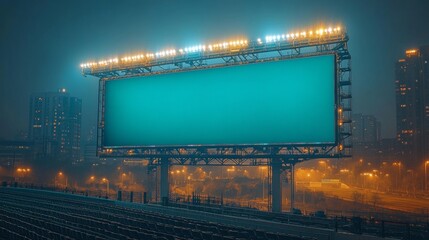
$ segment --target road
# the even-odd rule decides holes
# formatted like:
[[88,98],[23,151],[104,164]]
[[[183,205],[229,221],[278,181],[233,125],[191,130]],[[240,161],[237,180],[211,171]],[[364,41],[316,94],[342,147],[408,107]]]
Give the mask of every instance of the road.
[[422,214],[423,213],[427,214],[429,210],[429,198],[418,198],[407,196],[402,196],[390,193],[382,192],[366,189],[359,188],[353,187],[347,188],[320,187],[322,188],[312,188],[313,190],[318,191],[322,191],[327,196],[333,197],[335,196],[341,199],[350,201],[354,201],[353,197],[353,193],[357,192],[364,195],[364,203],[372,205],[372,197],[374,194],[378,195],[379,199],[376,205],[377,207],[381,207],[389,209],[402,211],[406,212]]

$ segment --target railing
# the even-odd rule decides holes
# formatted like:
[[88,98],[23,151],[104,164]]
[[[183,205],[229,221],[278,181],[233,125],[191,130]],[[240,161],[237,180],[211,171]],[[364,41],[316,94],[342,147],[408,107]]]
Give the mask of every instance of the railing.
[[[349,232],[357,234],[364,234],[373,235],[381,237],[389,237],[407,239],[429,239],[429,214],[427,222],[409,222],[391,221],[383,219],[369,218],[359,217],[369,213],[352,211],[357,216],[333,216],[321,217],[317,215],[309,216],[287,213],[275,213],[258,210],[250,201],[240,201],[199,194],[186,195],[176,195],[171,196],[167,204],[168,206],[228,215],[238,216],[242,217],[263,219],[276,222],[287,223],[331,229],[337,232]],[[93,197],[110,199],[120,201],[131,202],[139,204],[150,203],[149,197],[144,192],[122,191],[121,190],[107,195],[105,191],[101,190],[79,190],[71,188],[56,188],[51,185],[39,185],[28,183],[20,183],[16,182],[12,183],[3,182],[2,187],[13,187],[39,189]]]

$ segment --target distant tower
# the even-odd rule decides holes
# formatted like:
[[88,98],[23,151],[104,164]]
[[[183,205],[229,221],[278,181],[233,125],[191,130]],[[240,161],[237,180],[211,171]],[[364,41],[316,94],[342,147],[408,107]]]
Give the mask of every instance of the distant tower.
[[402,159],[405,159],[407,165],[416,167],[422,163],[425,159],[429,157],[429,45],[418,49],[410,49],[405,52],[405,58],[399,59],[396,65],[396,78],[395,82],[396,98],[396,107],[397,137],[398,143],[401,149]]
[[353,114],[352,119],[353,119],[352,124],[352,140],[354,144],[365,143],[376,143],[381,140],[380,131],[381,133],[381,125],[379,121],[377,121],[376,117],[372,115],[365,115],[358,113],[360,114]]
[[82,104],[80,99],[70,96],[65,89],[59,89],[59,92],[52,92],[33,94],[30,100],[30,104],[29,139],[33,140],[34,142],[38,157],[44,159],[57,159],[61,161],[78,161],[80,157],[81,119]]

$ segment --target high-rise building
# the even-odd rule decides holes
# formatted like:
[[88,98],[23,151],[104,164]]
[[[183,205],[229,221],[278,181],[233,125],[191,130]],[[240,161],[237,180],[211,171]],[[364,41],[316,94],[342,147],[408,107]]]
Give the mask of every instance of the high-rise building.
[[360,114],[353,114],[352,119],[352,141],[354,144],[359,143],[374,143],[378,142],[381,138],[381,125],[379,121],[377,121],[376,117],[372,115],[365,115],[358,113]]
[[363,159],[369,162],[375,162],[381,160],[378,153],[379,151],[379,145],[381,138],[381,125],[379,121],[377,121],[376,117],[372,115],[366,115],[359,113],[352,115],[352,121],[351,125],[352,129],[353,156],[354,160],[359,160]]
[[97,130],[95,126],[91,128],[86,140],[85,145],[84,143],[83,150],[84,158],[85,162],[90,163],[98,162],[99,160],[98,156],[97,155]]
[[429,156],[429,65],[429,46],[425,46],[418,49],[410,49],[405,52],[405,58],[399,59],[396,65],[396,78],[395,82],[396,98],[397,139],[400,147],[402,158],[410,166],[417,166]]
[[81,100],[75,97],[71,97],[65,89],[61,89],[57,92],[51,92],[35,94],[30,98],[30,106],[29,137],[34,143],[37,154],[37,158],[42,159],[56,159],[60,161],[78,161],[80,157],[81,119],[81,111],[82,107]]
[[396,138],[388,139],[381,139],[381,124],[374,115],[366,115],[359,113],[352,115],[352,132],[353,154],[352,160],[356,162],[362,160],[370,164],[384,164],[388,162],[393,162],[398,160],[398,150]]

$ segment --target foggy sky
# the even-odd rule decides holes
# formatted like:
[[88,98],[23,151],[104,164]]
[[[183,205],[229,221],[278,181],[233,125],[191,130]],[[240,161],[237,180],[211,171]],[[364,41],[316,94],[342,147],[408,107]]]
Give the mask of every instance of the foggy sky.
[[83,98],[82,138],[85,139],[91,126],[96,126],[98,84],[97,79],[92,77],[83,77],[80,72],[80,63],[140,51],[155,51],[171,47],[179,48],[211,41],[223,41],[240,35],[252,40],[270,34],[279,34],[323,23],[344,26],[350,36],[349,47],[352,58],[353,113],[374,114],[382,123],[382,137],[395,137],[395,123],[394,62],[403,55],[404,50],[429,43],[429,1],[369,0],[328,1],[234,0],[210,1],[118,1],[59,1],[55,0],[15,1],[0,0],[0,139],[13,139],[19,130],[28,131],[29,97],[33,92],[55,91],[59,88],[66,87],[71,95]]

